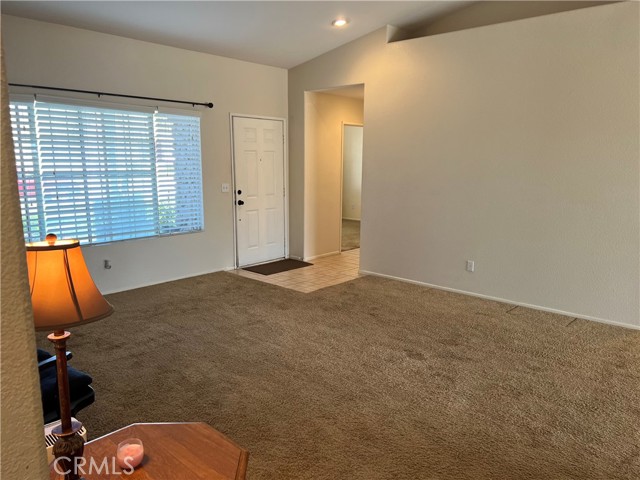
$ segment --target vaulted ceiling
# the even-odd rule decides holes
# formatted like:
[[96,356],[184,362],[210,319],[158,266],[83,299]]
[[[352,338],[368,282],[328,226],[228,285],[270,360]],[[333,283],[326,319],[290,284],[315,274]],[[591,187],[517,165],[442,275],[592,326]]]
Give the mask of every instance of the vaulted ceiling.
[[[0,6],[2,13],[102,32],[202,52],[285,68],[293,67],[388,24],[403,27],[411,27],[472,3],[452,0],[448,1],[286,1],[282,2],[262,1],[130,1],[3,1]],[[350,24],[341,28],[332,27],[331,22],[339,16],[348,19]]]

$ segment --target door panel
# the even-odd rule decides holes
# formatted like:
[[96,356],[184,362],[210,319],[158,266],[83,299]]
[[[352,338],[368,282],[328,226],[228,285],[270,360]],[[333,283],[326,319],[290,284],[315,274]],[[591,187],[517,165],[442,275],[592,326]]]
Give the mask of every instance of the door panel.
[[262,158],[262,174],[264,177],[264,183],[263,181],[265,195],[272,196],[276,194],[275,187],[276,189],[275,175],[274,152],[265,152]]
[[234,116],[232,119],[234,144],[236,219],[238,265],[243,266],[283,258],[285,254],[284,189],[284,162],[283,121],[251,118]]
[[246,190],[246,195],[249,197],[254,198],[258,196],[259,188],[258,189],[259,179],[258,151],[249,151],[245,152],[246,166],[246,181],[244,186]]
[[248,236],[246,244],[247,248],[253,251],[259,247],[259,241],[260,237],[259,230],[259,211],[255,210],[251,210],[253,211],[245,212],[244,219],[247,230]]

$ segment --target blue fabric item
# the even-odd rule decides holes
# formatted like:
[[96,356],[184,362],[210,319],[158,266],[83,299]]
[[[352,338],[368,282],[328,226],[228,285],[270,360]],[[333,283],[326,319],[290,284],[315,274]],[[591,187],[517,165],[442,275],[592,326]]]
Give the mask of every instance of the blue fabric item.
[[[56,370],[55,363],[51,363],[54,368],[47,368],[40,372],[40,382],[43,410],[46,412],[52,410],[58,410],[59,406],[59,402]],[[77,370],[72,367],[67,367],[69,380],[70,394],[71,400],[85,394],[87,389],[86,387],[92,383],[92,377],[85,373]],[[44,361],[52,356],[45,351],[38,349],[38,362]]]
[[46,351],[41,349],[37,349],[37,357],[38,363],[48,359],[48,358],[52,357],[52,355]]

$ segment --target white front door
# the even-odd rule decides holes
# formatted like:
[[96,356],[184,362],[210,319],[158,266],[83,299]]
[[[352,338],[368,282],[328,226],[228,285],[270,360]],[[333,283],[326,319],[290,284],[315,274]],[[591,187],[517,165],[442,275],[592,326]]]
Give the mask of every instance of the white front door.
[[238,267],[284,258],[285,254],[284,164],[284,121],[277,120],[232,116],[235,183],[234,192]]

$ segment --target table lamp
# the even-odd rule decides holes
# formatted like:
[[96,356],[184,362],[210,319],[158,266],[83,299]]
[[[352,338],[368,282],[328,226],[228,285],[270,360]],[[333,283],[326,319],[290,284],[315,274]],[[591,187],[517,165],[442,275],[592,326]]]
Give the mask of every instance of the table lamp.
[[76,469],[76,459],[82,457],[85,442],[77,433],[82,427],[81,423],[71,419],[70,398],[66,353],[66,343],[71,334],[65,328],[87,323],[107,317],[113,312],[113,308],[100,293],[92,279],[84,260],[78,240],[58,240],[55,234],[48,234],[45,241],[26,244],[30,289],[36,330],[53,331],[47,337],[54,345],[55,349],[61,424],[53,429],[53,433],[57,438],[53,451],[59,470],[67,472],[65,480],[75,480],[79,478]]

